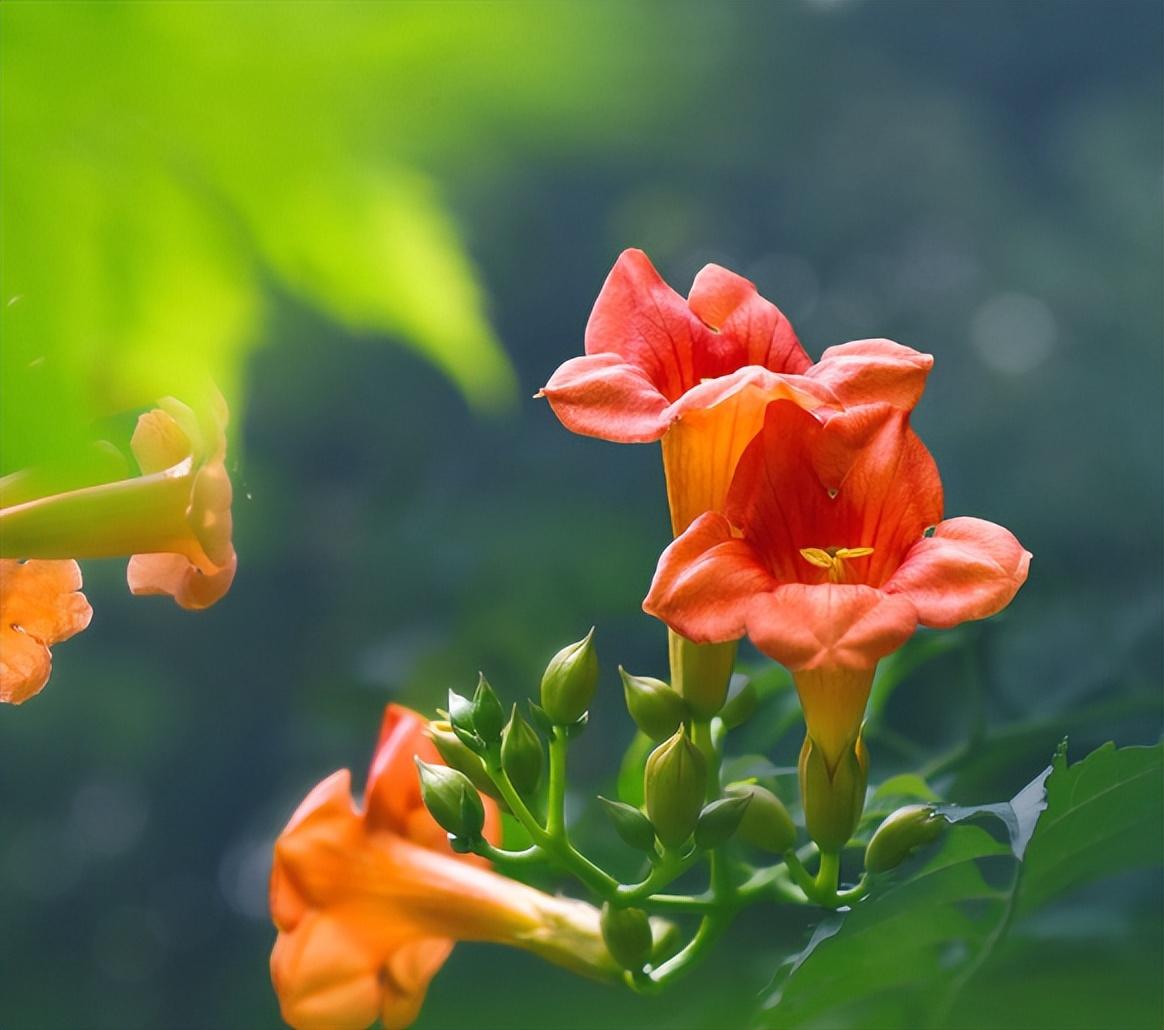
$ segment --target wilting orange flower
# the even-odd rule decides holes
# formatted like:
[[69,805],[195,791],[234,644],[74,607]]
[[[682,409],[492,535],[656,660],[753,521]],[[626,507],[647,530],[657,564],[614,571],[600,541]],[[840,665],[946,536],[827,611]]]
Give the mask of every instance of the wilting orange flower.
[[0,559],[0,702],[19,704],[38,693],[49,679],[52,663],[50,647],[69,638],[88,626],[93,611],[81,591],[81,571],[75,561],[26,561]]
[[868,405],[836,413],[812,414],[780,400],[767,408],[763,430],[741,458],[722,513],[705,513],[662,554],[644,609],[698,643],[731,640],[747,634],[758,648],[792,670],[811,737],[831,767],[855,744],[877,661],[903,645],[919,624],[943,629],[994,614],[1009,603],[1026,578],[1031,556],[1006,528],[972,517],[942,521],[942,488],[934,460],[908,424],[908,414],[887,404]]
[[138,594],[170,593],[182,607],[198,609],[209,606],[226,594],[235,573],[236,558],[231,541],[231,484],[225,469],[225,403],[220,399],[203,419],[181,402],[169,397],[139,419],[131,444],[142,475],[27,500],[0,509],[0,554],[14,558],[78,559],[132,556],[127,575],[131,590]]
[[920,395],[932,358],[886,340],[860,341],[828,349],[814,366],[785,316],[745,279],[717,265],[708,265],[697,275],[686,301],[665,284],[643,252],[629,249],[621,254],[602,288],[586,328],[585,355],[565,361],[542,390],[563,425],[577,433],[625,443],[661,440],[673,531],[677,536],[701,513],[720,508],[741,453],[762,426],[765,405],[780,397],[808,408],[841,407],[877,399],[910,409]]
[[[429,983],[458,940],[494,941],[524,948],[581,973],[615,977],[619,972],[602,944],[597,911],[592,906],[549,895],[491,872],[480,857],[453,854],[445,835],[422,804],[414,757],[441,763],[420,715],[396,705],[389,705],[371,768],[362,810],[352,802],[349,771],[333,773],[307,796],[276,841],[270,896],[271,913],[279,932],[271,958],[271,972],[284,1019],[297,1030],[360,1030],[379,1018],[389,1030],[405,1027],[416,1018]],[[486,798],[486,836],[495,836],[498,824],[497,808]]]

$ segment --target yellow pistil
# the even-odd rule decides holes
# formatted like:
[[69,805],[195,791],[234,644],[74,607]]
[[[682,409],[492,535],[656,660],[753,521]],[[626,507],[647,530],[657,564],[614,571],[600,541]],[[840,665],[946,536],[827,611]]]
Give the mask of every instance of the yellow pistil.
[[811,564],[827,570],[829,582],[839,583],[844,581],[844,569],[843,564],[846,559],[860,558],[870,555],[875,551],[873,547],[840,548],[836,547],[822,548],[811,547],[799,549],[801,556]]

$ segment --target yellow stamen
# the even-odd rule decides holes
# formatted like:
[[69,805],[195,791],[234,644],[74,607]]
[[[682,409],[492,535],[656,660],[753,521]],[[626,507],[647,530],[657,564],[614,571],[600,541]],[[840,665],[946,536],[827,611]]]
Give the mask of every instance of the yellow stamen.
[[874,548],[870,547],[840,548],[836,547],[822,548],[811,547],[799,549],[801,556],[812,565],[827,570],[829,582],[837,583],[844,581],[844,560],[865,557],[874,553]]

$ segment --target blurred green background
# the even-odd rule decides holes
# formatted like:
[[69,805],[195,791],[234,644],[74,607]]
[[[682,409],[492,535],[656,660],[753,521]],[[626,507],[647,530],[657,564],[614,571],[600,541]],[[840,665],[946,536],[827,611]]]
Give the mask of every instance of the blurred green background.
[[[506,699],[529,695],[548,656],[596,622],[605,686],[573,762],[582,840],[599,852],[612,844],[584,800],[606,790],[630,737],[614,666],[664,676],[665,634],[638,609],[668,531],[658,452],[572,437],[532,395],[561,361],[579,352],[588,309],[620,249],[641,246],[681,293],[708,260],[744,273],[788,314],[810,354],[849,339],[883,335],[936,355],[936,367],[915,422],[942,467],[949,513],[984,516],[1010,527],[1035,555],[1030,581],[1006,615],[901,680],[872,740],[875,780],[972,745],[935,780],[956,801],[998,801],[1034,777],[1065,733],[1076,759],[1104,740],[1149,744],[1160,736],[1162,659],[1162,26],[1156,2],[791,0],[775,4],[3,4],[2,98],[4,473],[47,457],[77,456],[95,420],[215,377],[233,402],[238,581],[224,602],[200,615],[126,593],[123,562],[87,563],[92,628],[58,649],[45,693],[0,718],[0,1027],[247,1030],[280,1025],[265,966],[273,935],[264,904],[271,840],[308,788],[338,767],[365,768],[386,700],[430,709],[483,668]],[[1161,886],[1155,873],[1124,876],[1063,899],[988,968],[951,1026],[1149,1027],[1161,1024]],[[744,1027],[781,958],[804,943],[804,916],[762,909],[743,917],[712,961],[672,994],[648,1001],[577,981],[517,954],[463,945],[435,981],[418,1027]],[[768,757],[786,766],[799,743],[795,726]]]

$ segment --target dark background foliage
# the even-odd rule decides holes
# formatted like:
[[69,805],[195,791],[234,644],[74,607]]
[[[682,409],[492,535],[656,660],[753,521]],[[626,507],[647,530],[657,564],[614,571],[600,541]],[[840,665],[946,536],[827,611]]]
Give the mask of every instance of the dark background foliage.
[[[269,317],[246,369],[236,474],[239,580],[220,606],[197,616],[125,593],[122,563],[89,563],[92,629],[57,650],[54,678],[42,696],[0,719],[0,1025],[15,1028],[253,1028],[279,1025],[265,964],[273,933],[264,909],[270,842],[301,796],[336,767],[364,768],[386,700],[430,709],[483,668],[506,699],[528,695],[553,651],[597,623],[604,686],[575,761],[576,809],[610,781],[629,736],[614,666],[664,675],[665,635],[638,607],[668,530],[657,449],[616,446],[569,435],[532,395],[560,361],[580,351],[588,309],[620,248],[642,246],[681,293],[708,260],[745,273],[789,315],[810,355],[845,340],[882,335],[935,354],[937,364],[915,422],[943,469],[948,513],[984,516],[1010,527],[1035,555],[1030,581],[1008,612],[975,637],[972,683],[955,656],[922,666],[890,698],[874,778],[937,760],[976,728],[982,735],[940,785],[961,802],[1006,798],[1042,768],[1064,733],[1076,758],[1108,738],[1125,745],[1158,739],[1161,712],[1162,456],[1161,11],[1150,1],[785,2],[776,4],[596,6],[584,17],[551,5],[509,6],[501,28],[455,4],[431,11],[468,33],[457,54],[515,66],[506,82],[482,94],[439,42],[409,41],[409,20],[391,7],[364,6],[359,17],[409,44],[420,74],[390,95],[356,90],[358,110],[403,110],[415,127],[383,144],[437,181],[476,262],[497,333],[516,368],[519,400],[499,415],[475,413],[436,369],[382,334],[343,329],[274,278],[265,285]],[[760,910],[743,919],[711,962],[671,995],[648,1001],[578,982],[520,955],[464,945],[437,978],[418,1027],[745,1026],[756,993],[804,936],[803,916]],[[975,1025],[1144,1026],[1160,1024],[1159,877],[1124,877],[1071,897],[1038,946],[1004,957],[984,1009],[955,1010]],[[325,27],[352,17],[352,9],[319,5],[310,16]],[[524,113],[537,94],[563,98],[554,117]],[[587,818],[582,835],[602,847],[606,834]],[[795,751],[795,731],[773,757],[781,763]]]

